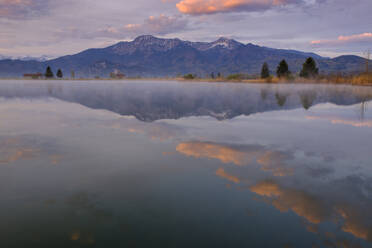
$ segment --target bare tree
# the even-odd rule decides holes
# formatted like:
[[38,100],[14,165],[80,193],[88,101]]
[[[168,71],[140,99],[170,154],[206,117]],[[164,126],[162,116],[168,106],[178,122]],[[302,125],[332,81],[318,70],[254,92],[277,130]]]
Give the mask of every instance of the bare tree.
[[366,72],[368,75],[369,71],[369,64],[371,53],[370,49],[369,51],[368,49],[366,53],[365,52],[366,56]]

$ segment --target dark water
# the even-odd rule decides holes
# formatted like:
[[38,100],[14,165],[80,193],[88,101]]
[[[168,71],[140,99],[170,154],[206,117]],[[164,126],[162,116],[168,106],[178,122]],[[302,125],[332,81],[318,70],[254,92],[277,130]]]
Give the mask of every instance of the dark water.
[[235,247],[372,247],[372,88],[362,87],[307,85],[261,85],[160,82],[132,82],[126,83],[94,82],[0,81],[0,247]]

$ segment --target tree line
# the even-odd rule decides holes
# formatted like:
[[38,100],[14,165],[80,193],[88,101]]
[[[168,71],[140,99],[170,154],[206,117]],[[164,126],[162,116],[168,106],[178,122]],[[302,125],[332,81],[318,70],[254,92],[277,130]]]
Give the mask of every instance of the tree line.
[[[319,69],[318,69],[315,61],[312,57],[308,57],[302,66],[302,69],[299,75],[304,78],[313,78],[319,75]],[[276,70],[276,74],[278,78],[287,78],[287,79],[291,77],[291,72],[289,68],[288,64],[284,58],[278,65]],[[262,66],[261,71],[261,75],[260,75],[262,79],[267,79],[271,78],[269,66],[266,61]],[[50,66],[48,66],[44,75],[46,79],[47,78],[54,78],[54,74]],[[56,76],[58,78],[63,78],[63,73],[61,69],[58,69]],[[212,79],[216,78],[221,78],[222,74],[218,72],[216,76],[212,71],[211,76]],[[186,79],[192,79],[196,78],[196,75],[188,74],[183,77]],[[238,73],[234,76],[239,75]],[[238,79],[234,77],[233,79]]]
[[[315,61],[312,57],[308,57],[302,66],[299,76],[303,78],[316,78],[319,74],[319,70]],[[292,73],[289,69],[289,66],[285,59],[282,59],[279,63],[276,69],[276,77],[281,78],[289,79],[292,77]],[[227,76],[226,79],[219,71],[216,75],[213,71],[209,76],[212,79],[221,79],[236,80],[240,80],[250,78],[248,74],[232,74]],[[272,78],[269,66],[266,61],[262,66],[260,76],[261,79],[265,79],[267,80]],[[183,79],[191,80],[199,77],[195,74],[190,74],[192,73],[183,75]]]
[[[307,58],[302,67],[302,69],[300,73],[300,77],[307,78],[314,78],[319,75],[319,70],[317,67],[315,60],[311,57],[310,57],[308,58]],[[276,70],[276,74],[278,78],[288,78],[291,76],[291,72],[289,69],[288,63],[283,59],[278,65]],[[271,77],[269,67],[267,63],[266,62],[262,65],[261,74],[261,78],[263,79],[267,79]]]

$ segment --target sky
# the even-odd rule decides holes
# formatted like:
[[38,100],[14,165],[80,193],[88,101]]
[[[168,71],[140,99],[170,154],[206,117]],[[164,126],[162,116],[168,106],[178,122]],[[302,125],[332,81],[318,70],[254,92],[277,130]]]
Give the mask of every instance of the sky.
[[372,47],[372,0],[137,0],[133,1],[122,0],[0,0],[0,55],[18,57],[32,56],[37,57],[45,55],[52,57],[76,53],[89,48],[105,47],[124,40],[129,41],[140,35],[149,34],[165,38],[177,38],[193,41],[213,41],[221,37],[232,38],[244,43],[249,43],[276,48],[293,49],[317,53],[324,56],[334,57],[345,54],[354,54],[362,56]]

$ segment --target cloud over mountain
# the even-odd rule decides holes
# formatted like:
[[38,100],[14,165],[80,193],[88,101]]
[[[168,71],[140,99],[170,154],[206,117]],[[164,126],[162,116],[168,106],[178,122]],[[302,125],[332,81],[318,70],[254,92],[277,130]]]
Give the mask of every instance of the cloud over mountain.
[[158,16],[151,16],[146,19],[141,23],[128,24],[124,26],[120,27],[114,27],[112,26],[100,29],[99,29],[97,33],[91,34],[92,38],[97,35],[104,37],[109,37],[122,38],[135,36],[143,34],[165,35],[181,31],[187,29],[188,21],[178,16],[169,16],[162,14]]
[[163,35],[173,33],[185,29],[187,25],[187,21],[186,20],[176,16],[167,16],[163,14],[162,14],[158,16],[151,16],[145,20],[143,24],[130,24],[125,26],[125,29],[132,32],[137,34],[150,33],[154,34]]

